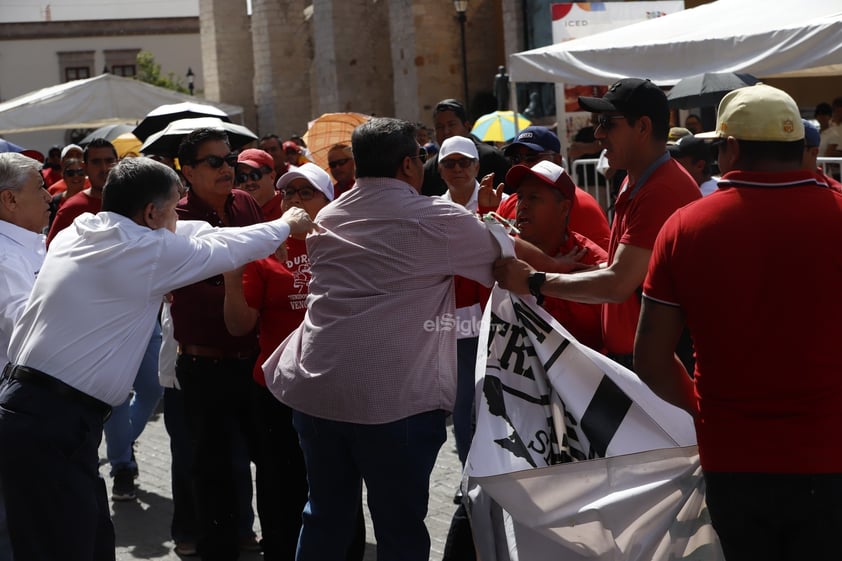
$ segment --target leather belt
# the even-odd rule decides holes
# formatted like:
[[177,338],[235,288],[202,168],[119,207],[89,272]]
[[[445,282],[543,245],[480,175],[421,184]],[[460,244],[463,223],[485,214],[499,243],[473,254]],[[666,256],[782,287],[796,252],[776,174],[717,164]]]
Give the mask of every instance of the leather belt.
[[179,354],[200,357],[216,359],[225,359],[242,360],[255,358],[258,354],[258,350],[242,351],[228,351],[218,348],[199,345],[194,345],[186,344],[184,345],[179,345]]
[[98,416],[101,416],[104,423],[110,416],[112,410],[111,406],[69,385],[54,377],[35,369],[26,366],[7,364],[3,372],[3,379],[10,379],[37,386],[47,390],[66,399],[96,412]]

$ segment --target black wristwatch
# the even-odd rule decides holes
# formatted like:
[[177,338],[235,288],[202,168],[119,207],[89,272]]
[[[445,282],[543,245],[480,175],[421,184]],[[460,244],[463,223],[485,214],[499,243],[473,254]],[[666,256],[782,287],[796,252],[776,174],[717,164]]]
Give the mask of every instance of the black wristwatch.
[[536,299],[538,305],[543,304],[544,296],[541,292],[541,288],[546,280],[546,273],[542,272],[532,272],[528,278],[528,285],[529,291]]

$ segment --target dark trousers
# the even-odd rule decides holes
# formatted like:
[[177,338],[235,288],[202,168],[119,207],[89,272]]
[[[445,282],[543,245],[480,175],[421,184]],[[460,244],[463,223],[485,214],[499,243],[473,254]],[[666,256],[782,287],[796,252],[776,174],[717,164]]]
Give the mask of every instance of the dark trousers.
[[309,499],[304,511],[303,523],[297,554],[298,561],[323,560],[336,560],[345,558],[352,542],[359,511],[359,498],[363,479],[368,491],[368,504],[376,535],[378,561],[429,561],[430,539],[424,521],[428,506],[430,476],[438,452],[446,437],[444,411],[431,411],[384,424],[368,425],[326,420],[295,411],[293,415],[293,422],[299,437],[307,468]]
[[102,412],[97,412],[32,383],[6,379],[0,382],[0,484],[5,502],[14,558],[21,561],[52,561],[59,559],[78,561],[107,561],[115,559],[115,538],[105,486],[98,469],[98,449],[102,435],[103,423]]
[[239,555],[239,520],[236,475],[232,465],[232,458],[235,453],[237,438],[244,437],[250,450],[254,449],[255,438],[251,414],[252,360],[207,358],[190,355],[179,355],[176,365],[176,374],[183,393],[186,417],[193,446],[193,486],[199,523],[198,549],[203,561],[235,561]]
[[842,534],[842,474],[804,474],[726,473],[705,471],[706,499],[713,526],[719,536],[727,561],[794,561],[839,559],[841,550],[838,537]]

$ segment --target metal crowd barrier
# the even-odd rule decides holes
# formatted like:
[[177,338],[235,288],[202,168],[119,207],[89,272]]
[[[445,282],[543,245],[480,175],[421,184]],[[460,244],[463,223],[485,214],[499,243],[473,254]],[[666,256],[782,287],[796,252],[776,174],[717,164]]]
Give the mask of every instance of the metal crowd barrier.
[[842,176],[842,157],[820,157],[816,159],[819,166],[820,166],[825,174],[831,177],[838,179]]
[[[579,187],[587,192],[595,198],[601,207],[606,213],[610,225],[613,218],[613,201],[611,198],[611,182],[602,177],[596,170],[596,166],[599,160],[595,159],[578,159],[573,162],[572,177]],[[599,178],[602,178],[604,184],[600,185]]]

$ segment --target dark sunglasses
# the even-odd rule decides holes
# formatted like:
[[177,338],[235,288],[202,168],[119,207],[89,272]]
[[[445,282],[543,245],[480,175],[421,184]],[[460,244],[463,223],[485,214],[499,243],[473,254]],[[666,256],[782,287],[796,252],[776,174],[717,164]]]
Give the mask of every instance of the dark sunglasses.
[[509,156],[509,159],[513,165],[522,164],[520,163],[528,164],[532,164],[540,160],[544,154],[552,154],[552,152],[531,152],[520,154],[516,153]]
[[309,187],[304,187],[297,189],[291,188],[287,188],[281,191],[284,199],[290,199],[297,194],[299,198],[303,201],[307,201],[313,199],[316,193],[316,189]]
[[409,156],[413,158],[417,157],[422,163],[426,162],[428,156],[426,151],[423,147],[419,147],[419,149],[418,154],[414,156]]
[[624,119],[626,115],[610,115],[612,116],[604,115],[599,115],[596,120],[598,126],[602,128],[606,132],[610,130],[614,125],[613,120],[620,119]]
[[344,158],[328,162],[329,168],[333,169],[337,167],[342,166],[349,162],[352,158]]
[[248,172],[240,172],[236,173],[235,178],[235,183],[238,184],[246,183],[250,180],[254,182],[260,181],[266,174],[271,173],[270,171],[265,171],[262,169],[253,169]]
[[461,169],[466,169],[472,165],[476,161],[472,158],[461,158],[459,159],[448,159],[440,161],[439,164],[443,167],[447,169],[454,169],[458,165]]
[[212,155],[194,161],[192,165],[195,166],[204,162],[206,162],[212,169],[220,169],[224,163],[233,168],[237,165],[238,156],[234,153],[230,153],[223,157]]
[[84,169],[80,169],[72,170],[68,169],[63,171],[63,174],[68,176],[71,177],[81,177],[85,176],[85,171]]

